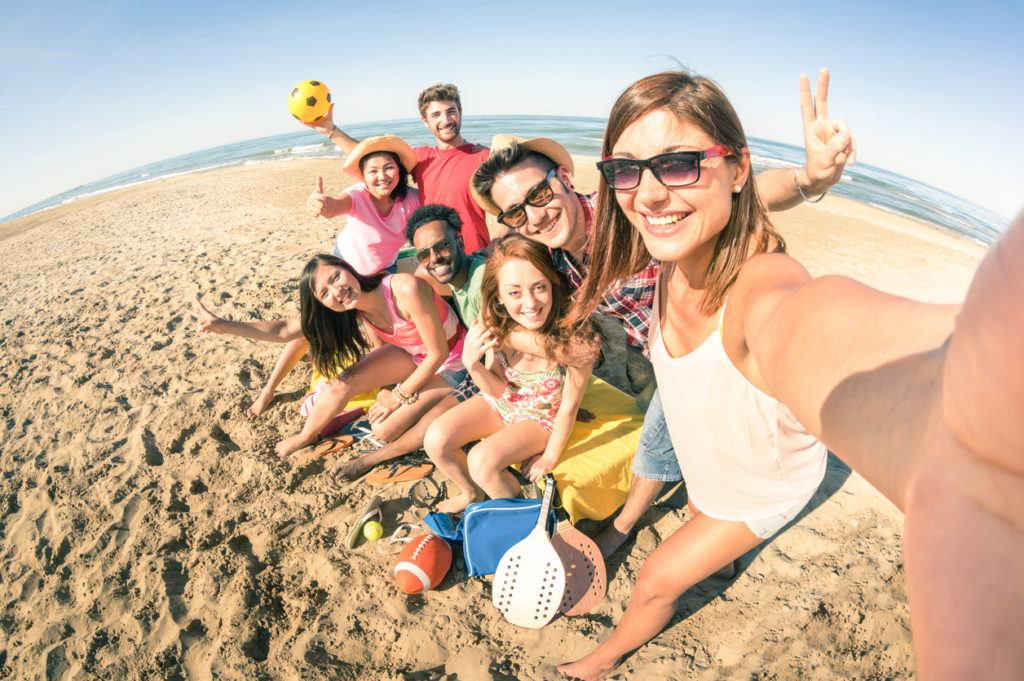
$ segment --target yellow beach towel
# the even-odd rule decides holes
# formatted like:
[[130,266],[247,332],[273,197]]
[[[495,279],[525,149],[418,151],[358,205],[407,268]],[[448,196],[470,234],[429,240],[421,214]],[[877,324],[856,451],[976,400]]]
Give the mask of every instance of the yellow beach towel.
[[643,418],[633,398],[598,378],[591,377],[581,405],[595,414],[596,418],[588,423],[577,422],[567,446],[553,472],[564,507],[574,522],[581,518],[604,519],[613,513],[625,501],[632,479],[632,461],[639,441]]

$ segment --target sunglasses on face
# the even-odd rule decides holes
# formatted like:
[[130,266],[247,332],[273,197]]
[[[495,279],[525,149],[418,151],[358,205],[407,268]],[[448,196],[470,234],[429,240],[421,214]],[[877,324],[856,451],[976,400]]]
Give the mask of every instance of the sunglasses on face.
[[498,222],[514,230],[521,228],[527,221],[528,217],[526,211],[527,205],[539,208],[547,205],[554,198],[554,192],[550,185],[550,181],[555,175],[557,169],[553,168],[548,173],[546,177],[528,191],[522,203],[515,204],[508,209],[500,213],[497,217]]
[[451,253],[451,245],[447,238],[441,240],[426,248],[415,251],[417,258],[420,263],[426,263],[430,261],[432,251],[437,258],[443,258],[450,257]]
[[667,187],[680,187],[694,184],[700,179],[700,163],[703,159],[732,156],[732,152],[722,145],[717,145],[703,151],[679,151],[660,154],[645,160],[609,157],[598,162],[597,166],[605,182],[616,191],[625,191],[634,189],[639,186],[643,170],[647,167],[661,184]]

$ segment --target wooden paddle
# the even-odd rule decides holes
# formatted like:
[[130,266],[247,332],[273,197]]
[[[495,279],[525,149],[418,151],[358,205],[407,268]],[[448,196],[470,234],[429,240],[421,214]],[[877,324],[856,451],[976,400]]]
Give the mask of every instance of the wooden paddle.
[[599,549],[595,542],[574,527],[564,509],[558,512],[559,521],[551,542],[563,565],[566,575],[565,591],[559,609],[565,616],[576,616],[588,613],[604,600],[607,587],[606,565]]
[[528,536],[514,545],[502,556],[495,573],[492,589],[492,602],[510,623],[527,628],[540,628],[549,622],[558,610],[565,590],[565,573],[561,560],[551,544],[545,527],[555,486],[553,478],[550,474],[545,477],[545,491],[537,523]]

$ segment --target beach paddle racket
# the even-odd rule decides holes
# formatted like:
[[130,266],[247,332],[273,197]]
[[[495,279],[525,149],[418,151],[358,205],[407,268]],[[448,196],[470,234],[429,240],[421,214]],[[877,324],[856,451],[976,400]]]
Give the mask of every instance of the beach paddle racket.
[[551,542],[562,562],[566,577],[565,591],[558,610],[566,616],[575,616],[587,614],[603,601],[607,587],[606,564],[596,543],[573,526],[564,510],[559,512],[559,521]]
[[508,549],[500,560],[495,573],[492,589],[492,602],[509,623],[526,628],[540,628],[549,622],[558,610],[563,598],[565,587],[565,573],[561,560],[549,540],[546,527],[551,502],[555,486],[553,477],[548,474],[545,478],[545,490],[537,523],[528,536]]

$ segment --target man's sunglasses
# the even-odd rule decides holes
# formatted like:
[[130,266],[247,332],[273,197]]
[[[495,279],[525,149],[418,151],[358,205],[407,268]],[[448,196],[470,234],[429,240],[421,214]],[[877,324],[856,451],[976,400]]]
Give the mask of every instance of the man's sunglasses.
[[420,263],[426,263],[430,261],[432,252],[439,258],[443,258],[450,257],[451,253],[451,245],[447,238],[445,238],[426,248],[422,249],[416,251],[416,257]]
[[527,221],[526,205],[539,208],[549,204],[555,195],[550,185],[550,180],[555,176],[557,168],[552,168],[544,179],[529,190],[526,195],[523,202],[514,205],[497,216],[497,221],[513,230],[517,230],[525,225]]
[[695,184],[700,179],[700,163],[703,159],[732,156],[732,152],[722,145],[717,145],[703,151],[679,151],[660,154],[645,160],[640,160],[617,157],[609,157],[598,162],[597,166],[605,182],[616,191],[625,191],[634,189],[639,186],[643,169],[648,168],[659,182],[666,187],[679,187]]

